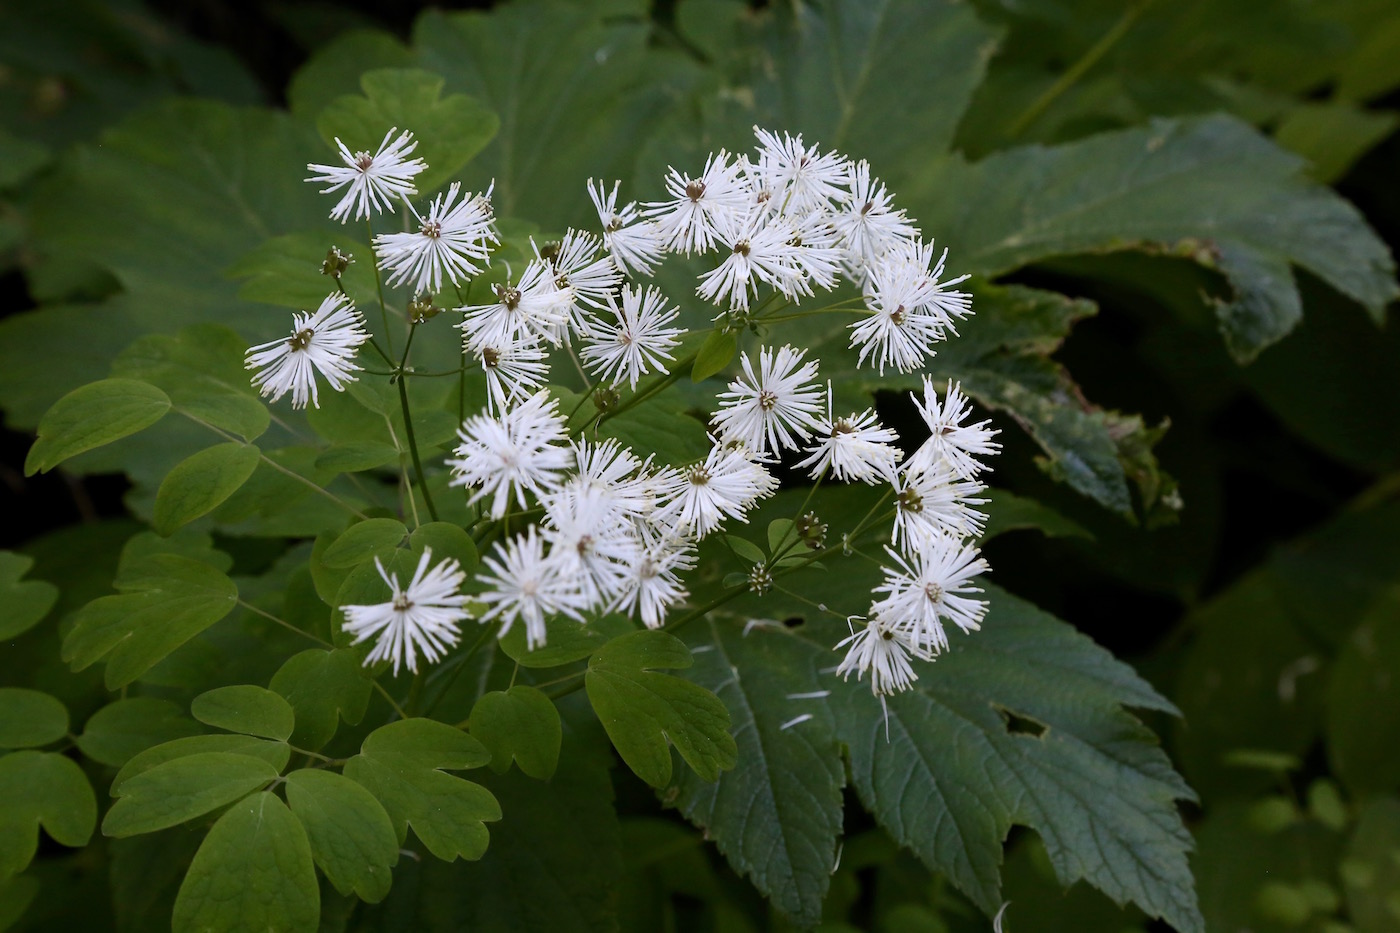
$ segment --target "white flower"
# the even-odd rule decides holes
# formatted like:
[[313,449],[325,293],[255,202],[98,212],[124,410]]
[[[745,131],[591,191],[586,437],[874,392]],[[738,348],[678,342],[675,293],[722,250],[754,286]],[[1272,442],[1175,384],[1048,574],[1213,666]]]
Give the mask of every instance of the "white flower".
[[582,621],[578,589],[560,574],[556,565],[544,556],[543,542],[537,535],[536,526],[530,525],[524,535],[519,535],[507,542],[496,544],[493,554],[481,559],[491,573],[478,574],[476,579],[487,587],[476,598],[492,607],[479,619],[484,624],[500,617],[503,623],[498,636],[504,637],[518,619],[525,627],[528,647],[532,650],[546,643],[546,618],[561,614]]
[[413,178],[428,167],[420,158],[408,159],[417,144],[410,132],[405,132],[391,141],[398,128],[391,128],[374,154],[364,151],[351,152],[339,139],[335,140],[344,165],[308,164],[307,169],[317,173],[305,181],[330,183],[321,193],[329,193],[350,186],[330,214],[330,218],[346,222],[353,208],[356,220],[368,218],[372,210],[382,212],[390,208],[394,198],[416,195]]
[[362,328],[363,321],[347,296],[333,294],[324,299],[315,314],[295,313],[290,337],[251,347],[246,353],[246,368],[258,370],[251,381],[261,394],[275,402],[290,390],[295,408],[305,408],[308,402],[319,407],[315,375],[318,370],[336,391],[342,391],[345,384],[356,379],[351,373],[362,368],[354,363],[355,352],[370,337]]
[[651,478],[640,473],[646,465],[629,449],[621,446],[615,439],[607,438],[594,442],[582,440],[573,443],[575,474],[564,486],[582,491],[595,490],[602,493],[619,514],[629,516],[641,516],[649,510],[654,501]]
[[933,259],[934,244],[915,239],[911,241],[896,243],[881,261],[880,265],[902,266],[913,275],[920,299],[920,307],[939,320],[945,328],[956,333],[952,321],[966,319],[971,313],[971,295],[965,292],[946,290],[970,278],[968,274],[940,282],[946,263],[948,249],[944,249],[935,263]]
[[726,516],[747,522],[744,513],[759,498],[770,494],[776,489],[776,483],[763,467],[754,462],[746,449],[715,443],[704,462],[682,470],[672,499],[658,510],[657,524],[663,528],[672,523],[681,532],[701,538],[719,526]]
[[658,541],[640,545],[626,570],[622,588],[613,608],[639,617],[648,628],[657,628],[664,622],[667,609],[685,599],[688,593],[679,580],[679,573],[694,567],[694,556],[686,549]]
[[817,376],[816,361],[802,363],[804,352],[785,345],[775,353],[770,346],[761,349],[757,375],[747,352],[740,357],[744,375],[729,384],[728,391],[718,394],[722,407],[712,418],[724,440],[740,440],[759,456],[784,448],[797,450],[799,439],[806,441],[816,426],[822,398],[820,388],[812,382]]
[[828,206],[829,202],[841,198],[848,177],[846,159],[835,153],[820,154],[818,146],[804,147],[801,134],[794,138],[785,132],[780,140],[776,134],[755,126],[754,131],[760,144],[756,172],[771,195],[775,208],[783,213],[799,215]]
[[604,194],[603,182],[590,179],[587,185],[588,193],[598,213],[603,230],[603,239],[605,246],[623,273],[634,271],[649,275],[665,250],[665,236],[654,222],[640,220],[636,202],[630,202],[620,208],[616,207],[620,182],[615,182],[610,194]]
[[462,442],[456,449],[457,458],[446,462],[455,469],[452,484],[480,487],[468,501],[474,503],[488,495],[492,496],[489,514],[494,518],[502,518],[512,494],[522,508],[526,506],[525,491],[532,491],[537,495],[557,487],[561,481],[559,473],[568,467],[571,459],[564,423],[557,410],[557,401],[551,398],[547,390],[541,390],[523,403],[495,418],[480,414],[467,419],[459,433]]
[[748,309],[750,292],[756,292],[760,282],[770,285],[789,297],[810,293],[797,263],[799,251],[792,242],[797,233],[790,223],[780,216],[755,210],[745,215],[719,216],[714,225],[714,241],[726,256],[718,267],[702,275],[697,295],[726,309]]
[[[843,262],[843,252],[837,244],[838,236],[829,211],[815,210],[803,216],[789,218],[794,234],[790,244],[794,249],[793,260],[803,278],[828,291],[836,287]],[[805,294],[812,293],[808,287]]]
[[799,463],[798,467],[812,467],[811,476],[815,479],[829,469],[837,480],[856,480],[872,484],[884,481],[893,481],[901,452],[891,444],[899,439],[894,431],[880,426],[873,412],[868,409],[860,413],[838,418],[833,415],[831,389],[828,383],[827,417],[817,422],[814,441],[807,458]]
[[[554,272],[555,286],[560,291],[571,289],[571,297],[576,306],[580,303],[596,309],[603,309],[622,284],[623,276],[617,264],[609,254],[599,255],[600,241],[593,234],[570,229],[549,255],[548,260]],[[536,258],[544,258],[536,246]]]
[[573,582],[580,592],[583,606],[588,609],[599,609],[611,601],[622,591],[627,565],[635,560],[640,544],[610,491],[596,486],[582,489],[567,486],[561,490],[544,498],[546,522],[541,533],[550,547],[550,559],[555,562],[562,577]]
[[403,665],[416,674],[419,652],[428,662],[436,662],[459,640],[458,623],[470,616],[463,608],[469,597],[459,592],[466,576],[456,559],[445,560],[429,571],[432,550],[426,548],[407,587],[400,589],[397,573],[388,575],[378,557],[374,560],[379,573],[391,591],[391,600],[380,604],[343,606],[345,632],[355,636],[353,645],[378,635],[378,642],[365,660],[366,667],[392,658],[395,676]]
[[935,289],[918,268],[908,263],[881,263],[871,268],[866,300],[871,315],[853,324],[850,346],[860,348],[857,365],[864,365],[868,356],[876,364],[882,376],[886,365],[892,365],[902,373],[921,369],[927,357],[933,355],[932,344],[945,338],[946,315],[930,310],[930,301]]
[[886,696],[909,689],[918,678],[909,661],[911,656],[925,661],[932,660],[932,655],[911,638],[907,631],[874,615],[859,632],[854,632],[836,645],[836,649],[847,648],[847,653],[835,672],[845,679],[854,671],[860,680],[869,672],[872,692],[877,696]]
[[690,253],[696,251],[704,252],[712,249],[718,223],[733,220],[745,213],[749,203],[750,193],[740,176],[740,164],[730,164],[728,151],[722,150],[710,156],[700,177],[692,178],[670,168],[665,184],[672,200],[649,203],[643,213],[656,223],[666,248]]
[[887,594],[872,606],[871,613],[888,624],[907,629],[913,641],[933,654],[948,649],[948,640],[942,621],[951,621],[965,633],[979,629],[988,605],[986,601],[970,598],[968,594],[984,592],[969,581],[990,569],[987,562],[978,556],[978,550],[949,537],[933,537],[924,540],[907,558],[887,546],[886,551],[897,564],[897,568],[881,568],[886,578],[873,592]]
[[489,409],[495,412],[503,412],[518,400],[528,397],[543,385],[549,370],[544,350],[540,347],[537,339],[531,336],[496,346],[480,346],[471,350],[481,364],[486,377]]
[[905,464],[907,470],[915,472],[928,470],[941,460],[946,461],[954,473],[963,478],[972,479],[986,466],[976,457],[998,454],[1001,445],[991,439],[998,431],[990,428],[987,420],[969,425],[961,424],[971,413],[971,403],[961,392],[960,387],[949,380],[944,400],[941,405],[932,380],[925,375],[923,382],[923,400],[911,392],[919,413],[931,431],[931,435]]
[[457,309],[465,315],[459,327],[465,332],[467,347],[499,346],[518,341],[542,338],[558,346],[560,332],[566,326],[572,297],[556,288],[551,268],[548,263],[536,260],[530,262],[515,284],[500,284],[493,286],[498,300],[489,305],[467,306]]
[[394,286],[411,280],[414,294],[434,294],[441,290],[444,277],[454,285],[460,284],[489,264],[490,245],[497,242],[489,192],[456,200],[462,186],[454,181],[445,195],[440,193],[431,203],[426,216],[420,214],[408,203],[419,225],[419,231],[376,235],[374,244],[380,267],[389,272],[387,283]]
[[947,536],[959,538],[980,536],[987,517],[972,506],[986,503],[985,499],[973,498],[987,488],[981,484],[960,478],[946,463],[940,461],[929,468],[918,470],[906,470],[895,480],[896,508],[891,541],[899,543],[907,550],[914,550],[926,539]]
[[902,212],[891,209],[892,199],[882,183],[871,177],[869,164],[863,160],[848,167],[848,191],[834,217],[834,222],[847,252],[848,265],[857,278],[863,280],[868,269],[876,265],[886,252],[899,243],[909,241],[919,233]]
[[620,307],[609,297],[608,314],[589,321],[585,329],[581,357],[590,370],[610,382],[628,381],[631,388],[635,390],[640,376],[651,370],[664,371],[664,362],[675,359],[670,351],[677,345],[684,329],[668,327],[679,315],[678,306],[666,310],[667,299],[654,287],[624,288]]

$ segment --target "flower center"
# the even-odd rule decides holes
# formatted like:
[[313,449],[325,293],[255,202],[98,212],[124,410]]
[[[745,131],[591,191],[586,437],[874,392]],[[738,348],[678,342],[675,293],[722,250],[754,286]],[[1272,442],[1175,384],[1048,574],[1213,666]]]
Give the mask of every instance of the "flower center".
[[308,347],[315,334],[314,330],[310,328],[306,328],[294,334],[288,341],[288,346],[294,351],[305,351]]
[[944,594],[943,588],[938,583],[930,582],[925,585],[924,590],[925,594],[929,601],[935,604],[941,602]]
[[706,186],[703,181],[693,180],[686,185],[686,196],[693,202],[698,202],[705,192]]
[[427,221],[422,224],[420,230],[421,234],[432,239],[438,239],[441,235],[441,224],[435,221]]
[[739,255],[746,257],[751,253],[749,240],[745,239],[736,243],[733,248],[733,253]]
[[702,486],[707,484],[712,477],[704,465],[694,467],[689,471],[688,478],[691,483],[696,486]]
[[905,322],[907,315],[904,305],[899,305],[890,315],[890,321],[896,325],[901,325]]
[[856,433],[855,427],[847,420],[843,418],[835,421],[832,426],[832,437],[843,434],[852,434]]
[[913,514],[917,514],[922,511],[923,503],[922,496],[914,488],[907,488],[899,493],[898,498],[899,507],[906,512]]
[[366,172],[373,166],[373,157],[368,151],[358,151],[354,156],[356,168],[362,172]]
[[593,551],[593,536],[586,534],[579,537],[576,546],[576,550],[581,557],[586,557]]
[[488,368],[496,368],[499,364],[501,360],[501,353],[497,350],[489,347],[482,350],[482,361],[484,366]]
[[522,296],[520,290],[512,286],[495,285],[495,289],[499,302],[508,310],[514,311],[518,306]]
[[414,603],[409,598],[407,593],[401,593],[394,598],[393,603],[393,609],[397,612],[405,612],[414,607]]
[[776,406],[778,399],[777,395],[772,390],[764,389],[759,392],[758,399],[758,403],[760,408],[765,411],[770,411]]
[[865,216],[874,208],[874,201],[866,201],[860,211],[861,216]]
[[881,638],[887,641],[893,640],[895,636],[893,630],[881,630]]
[[660,575],[656,564],[649,558],[645,558],[641,564],[638,570],[639,577],[643,580],[650,580],[655,578]]

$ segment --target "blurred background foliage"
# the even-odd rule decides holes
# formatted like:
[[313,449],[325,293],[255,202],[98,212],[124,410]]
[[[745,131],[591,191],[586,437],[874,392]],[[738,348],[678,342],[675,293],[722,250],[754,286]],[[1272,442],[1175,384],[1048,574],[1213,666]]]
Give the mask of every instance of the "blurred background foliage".
[[[929,234],[952,249],[950,268],[979,273],[978,300],[1028,324],[1024,335],[970,336],[937,362],[975,386],[1008,429],[995,483],[1042,507],[985,548],[1001,586],[1068,621],[1138,669],[1183,715],[1145,714],[1200,801],[1184,805],[1207,930],[1400,931],[1400,351],[1390,258],[1359,222],[1400,243],[1400,7],[1391,0],[974,0],[952,16],[938,3],[826,4],[827,21],[791,1],[752,6],[727,0],[514,3],[461,15],[399,2],[54,1],[0,4],[0,260],[6,319],[0,326],[0,403],[5,409],[6,546],[34,559],[30,577],[62,583],[55,619],[107,589],[119,551],[178,452],[175,427],[137,455],[128,447],[89,455],[68,472],[22,480],[19,468],[40,414],[69,388],[99,376],[137,335],[234,318],[250,341],[274,318],[238,318],[249,294],[228,268],[268,235],[322,226],[321,207],[286,169],[321,153],[314,117],[372,67],[424,67],[501,114],[501,132],[463,176],[474,186],[495,178],[500,214],[555,225],[588,223],[584,175],[646,179],[744,135],[756,112],[871,160]],[[628,775],[612,772],[620,825],[590,811],[537,813],[502,848],[599,847],[589,872],[538,892],[538,878],[510,877],[498,863],[406,865],[394,883],[442,928],[519,929],[567,916],[576,930],[606,928],[613,907],[627,930],[744,930],[787,925],[691,826]],[[0,929],[150,929],[179,879],[148,872],[136,843],[71,851],[46,841],[34,868],[0,887]],[[983,914],[852,805],[843,848],[822,912],[826,930],[987,930]],[[1006,847],[1006,931],[1161,930],[1081,883],[1064,892],[1035,833],[1015,829]],[[79,715],[95,708],[96,674],[66,675],[50,642],[33,633],[8,644],[0,680],[52,689]],[[1170,172],[1143,182],[1128,153],[1179,148]],[[505,889],[536,902],[511,916],[483,893]],[[1026,384],[1061,407],[1039,413],[1011,391]],[[229,545],[243,568],[271,561],[248,543]],[[1336,188],[1360,213],[1302,183],[1301,175]],[[394,925],[394,899],[357,924]],[[598,773],[579,760],[576,792],[583,796]],[[157,844],[168,852],[192,844],[171,830]],[[286,109],[232,110],[183,98]],[[493,788],[510,814],[512,788]]]

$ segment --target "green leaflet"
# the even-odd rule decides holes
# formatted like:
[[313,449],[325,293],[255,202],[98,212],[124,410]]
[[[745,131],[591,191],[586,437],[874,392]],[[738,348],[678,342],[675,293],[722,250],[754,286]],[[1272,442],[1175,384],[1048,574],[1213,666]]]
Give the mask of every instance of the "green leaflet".
[[182,737],[149,747],[129,758],[121,767],[112,783],[113,792],[119,792],[126,781],[167,762],[194,755],[216,752],[231,755],[242,755],[264,762],[279,773],[290,759],[290,750],[285,742],[273,741],[252,736],[221,734],[202,734]]
[[259,464],[261,453],[256,446],[235,442],[213,446],[191,456],[174,467],[161,483],[156,495],[153,518],[154,527],[163,534],[169,534],[185,524],[217,508],[249,479]]
[[341,720],[351,725],[358,724],[365,714],[372,687],[364,673],[359,651],[309,649],[289,658],[271,679],[270,689],[284,697],[295,711],[295,726],[291,741],[302,749],[319,750],[333,737]]
[[671,744],[702,779],[712,781],[735,764],[738,750],[729,729],[731,720],[724,704],[709,691],[672,675],[657,673],[656,669],[688,668],[692,662],[690,652],[680,640],[663,632],[644,630],[615,638],[593,653],[584,679],[589,700],[621,757],[639,777],[656,787],[666,785],[672,774]]
[[217,688],[195,697],[191,704],[191,714],[202,723],[233,732],[281,741],[287,740],[294,729],[294,710],[283,697],[269,690],[251,685],[238,685]]
[[122,837],[163,829],[206,814],[272,782],[278,775],[277,769],[265,761],[245,755],[222,752],[202,752],[169,760],[125,779],[113,791],[119,798],[103,819],[103,835]]
[[399,858],[398,840],[388,814],[375,798],[359,784],[339,774],[323,770],[302,769],[287,775],[287,800],[292,812],[301,822],[306,832],[313,858],[337,890],[344,895],[355,894],[368,903],[376,903],[386,897],[392,882],[392,868]]
[[671,779],[677,805],[689,819],[705,829],[729,862],[798,924],[818,923],[836,861],[842,826],[842,791],[845,775],[831,717],[824,704],[829,683],[817,671],[831,665],[831,654],[785,630],[757,627],[745,633],[743,622],[727,618],[697,622],[685,633],[696,663],[685,676],[715,693],[727,706],[738,748],[736,766],[711,783],[685,770]]
[[395,888],[380,907],[358,910],[367,931],[435,928],[500,933],[543,929],[553,933],[614,933],[618,928],[618,888],[630,874],[623,862],[618,818],[612,802],[611,756],[604,736],[583,703],[564,701],[564,746],[554,778],[544,783],[513,769],[503,774],[482,773],[481,782],[500,802],[506,818],[491,827],[491,847],[479,862],[402,859],[395,871]]
[[353,525],[337,538],[322,554],[320,560],[326,567],[338,570],[352,568],[384,552],[392,550],[408,536],[407,528],[398,520],[386,518],[372,518]]
[[0,550],[0,641],[16,637],[40,622],[57,601],[59,593],[57,587],[45,581],[20,579],[33,567],[34,561],[31,557]]
[[255,930],[271,933],[308,933],[317,929],[320,903],[310,844],[301,823],[275,795],[263,791],[236,804],[217,821],[199,849],[182,884],[174,907],[173,928],[176,933],[239,933]]
[[48,694],[26,688],[4,687],[0,689],[0,749],[16,749],[42,746],[63,738],[68,730],[69,715],[64,704]]
[[1333,770],[1356,795],[1387,792],[1400,783],[1400,752],[1391,741],[1377,741],[1377,735],[1392,735],[1400,720],[1400,704],[1396,703],[1394,673],[1400,669],[1400,626],[1396,625],[1400,602],[1393,592],[1381,595],[1357,626],[1333,662],[1327,685],[1325,726],[1328,756]]
[[97,807],[95,796],[86,776],[76,762],[60,754],[25,750],[0,757],[0,794],[5,802],[4,812],[0,819],[0,878],[6,878],[25,870],[36,852],[40,825],[58,843],[71,847],[86,846],[96,823]]
[[112,375],[145,381],[165,391],[176,409],[251,442],[268,429],[271,415],[252,387],[241,361],[248,345],[235,332],[220,324],[204,323],[183,328],[177,335],[161,334],[144,335],[126,347],[112,364]]
[[75,614],[72,627],[63,641],[63,658],[78,671],[105,657],[107,664],[105,679],[109,687],[114,689],[132,682],[181,645],[231,612],[237,601],[237,589],[226,575],[205,563],[175,554],[156,554],[125,566],[114,585],[123,593],[94,600]]
[[425,719],[400,720],[376,730],[365,739],[360,753],[347,763],[343,773],[369,790],[391,816],[400,844],[406,839],[409,826],[433,855],[448,862],[457,858],[479,859],[486,850],[490,838],[485,823],[501,819],[501,809],[493,796],[482,786],[448,775],[444,771],[479,767],[490,762],[490,754],[477,740],[445,724]]
[[[415,186],[425,195],[446,184],[495,136],[501,120],[477,99],[459,93],[440,98],[444,83],[443,76],[416,69],[377,69],[364,72],[359,81],[365,96],[344,96],[328,104],[317,118],[317,126],[328,145],[338,138],[352,151],[366,150],[373,153],[390,129],[412,132],[419,143],[413,154],[428,165],[414,180]],[[324,160],[339,165],[339,152]]]
[[515,685],[507,690],[484,693],[476,702],[471,713],[471,732],[492,754],[491,768],[498,773],[506,772],[513,759],[525,774],[541,780],[549,780],[558,765],[562,732],[559,714],[553,702],[538,689],[525,685]]
[[152,697],[133,697],[116,701],[101,708],[88,719],[76,742],[85,755],[103,764],[120,768],[137,754],[162,743],[198,734],[202,729],[180,706],[171,701]]
[[700,382],[723,371],[733,359],[737,351],[737,339],[733,333],[716,329],[711,331],[699,350],[692,368],[691,377],[693,382]]
[[160,420],[171,407],[170,399],[159,389],[146,383],[129,379],[107,379],[75,389],[56,402],[39,422],[37,439],[26,458],[25,475],[48,471],[68,458],[138,432]]

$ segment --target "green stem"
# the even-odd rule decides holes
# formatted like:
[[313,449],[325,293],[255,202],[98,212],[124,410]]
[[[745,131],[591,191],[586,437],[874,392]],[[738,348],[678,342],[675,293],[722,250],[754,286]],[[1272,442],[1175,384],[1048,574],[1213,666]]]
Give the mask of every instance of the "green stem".
[[390,706],[401,719],[406,719],[410,718],[389,692],[376,680],[371,680],[372,686]]
[[239,598],[236,603],[243,608],[253,613],[311,640],[328,649],[334,649],[333,645],[325,640],[251,604]]
[[374,270],[377,291],[385,337],[390,352],[384,356],[388,361],[393,353],[393,343],[384,296],[382,278],[377,263],[373,259],[373,241],[372,218],[366,217],[366,224],[371,250],[371,264]]
[[[405,380],[401,373],[397,381],[402,410],[404,418],[405,431],[413,464],[418,481],[429,515],[434,522],[439,520],[437,512],[427,485],[417,445],[411,418]],[[410,331],[410,342],[412,337],[412,331]]]
[[1071,88],[1108,53],[1114,45],[1122,39],[1154,0],[1140,0],[1127,8],[1111,28],[1049,87],[1030,104],[1008,127],[1008,137],[1013,139],[1019,136],[1061,96]]

